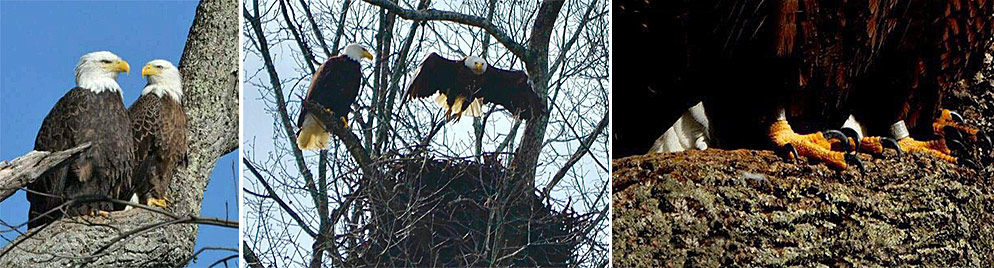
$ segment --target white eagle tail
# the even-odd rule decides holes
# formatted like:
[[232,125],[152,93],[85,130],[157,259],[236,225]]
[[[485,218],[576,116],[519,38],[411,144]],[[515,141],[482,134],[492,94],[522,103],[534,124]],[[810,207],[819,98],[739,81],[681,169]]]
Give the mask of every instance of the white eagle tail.
[[314,119],[312,115],[306,115],[306,117],[296,140],[297,146],[302,150],[323,150],[329,148],[330,137],[330,133],[326,131],[322,123],[318,120]]

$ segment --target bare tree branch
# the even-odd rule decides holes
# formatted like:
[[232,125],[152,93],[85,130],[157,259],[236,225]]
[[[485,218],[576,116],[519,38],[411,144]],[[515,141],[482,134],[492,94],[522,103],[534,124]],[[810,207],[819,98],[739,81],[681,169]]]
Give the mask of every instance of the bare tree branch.
[[265,179],[258,171],[253,164],[243,157],[242,161],[245,166],[266,189],[268,194],[267,198],[270,198],[277,202],[284,211],[286,211],[307,234],[313,237],[317,237],[317,232],[313,231],[304,220],[289,207],[275,192]]
[[609,113],[605,113],[595,129],[581,142],[581,147],[577,149],[567,162],[553,177],[549,183],[544,189],[541,196],[541,199],[548,197],[551,191],[574,165],[584,156],[590,153],[589,148],[604,130],[607,126],[610,118]]
[[[314,19],[314,17],[306,0],[300,0],[299,2],[305,12],[305,14],[314,32],[317,39],[321,45],[321,47],[327,56],[331,56],[332,52],[330,51],[328,46],[325,41],[322,33],[319,26],[317,24]],[[343,14],[346,13],[343,8]]]
[[520,58],[525,59],[529,58],[528,49],[513,39],[486,18],[482,17],[463,14],[455,12],[443,11],[432,9],[412,10],[403,8],[395,3],[384,0],[363,0],[366,2],[388,10],[405,19],[421,21],[431,20],[450,21],[478,27],[485,30],[506,47],[514,54]]
[[243,241],[242,247],[243,257],[246,262],[246,266],[253,268],[263,268],[265,267],[261,262],[255,253],[252,249],[247,243],[248,242]]
[[13,194],[19,189],[25,187],[34,181],[46,171],[55,167],[91,146],[89,142],[71,149],[57,152],[32,151],[25,155],[17,158],[10,162],[4,161],[0,163],[0,203]]

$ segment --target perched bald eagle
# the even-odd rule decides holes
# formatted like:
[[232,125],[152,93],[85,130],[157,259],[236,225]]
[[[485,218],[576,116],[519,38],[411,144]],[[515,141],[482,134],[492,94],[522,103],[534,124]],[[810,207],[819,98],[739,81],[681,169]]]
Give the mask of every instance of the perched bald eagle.
[[186,164],[188,147],[186,117],[182,105],[182,79],[178,69],[168,61],[159,59],[148,62],[142,69],[142,76],[148,76],[148,82],[141,95],[129,109],[135,146],[136,163],[133,179],[135,192],[142,204],[166,208],[166,192],[173,175],[178,167]]
[[449,60],[432,52],[422,63],[408,89],[407,99],[425,98],[437,93],[436,102],[446,109],[446,118],[454,114],[457,121],[466,111],[472,116],[477,117],[482,115],[481,102],[489,102],[501,105],[511,113],[525,120],[532,118],[537,114],[546,112],[544,104],[538,95],[533,89],[526,73],[522,71],[511,71],[489,66],[481,57],[469,56],[459,60]]
[[[372,60],[373,56],[364,48],[357,44],[346,45],[343,55],[332,57],[322,64],[314,74],[304,102],[313,101],[328,109],[335,116],[340,117],[344,126],[348,128],[347,115],[350,110],[350,105],[355,102],[359,92],[362,76],[360,61],[364,58]],[[296,142],[299,149],[306,150],[320,150],[329,148],[330,134],[319,120],[302,108],[298,117],[297,124],[300,128]]]
[[[131,196],[131,177],[134,160],[133,150],[134,144],[130,121],[122,101],[122,91],[116,80],[119,72],[130,72],[129,64],[111,52],[102,51],[86,54],[81,58],[75,70],[76,85],[58,101],[45,118],[36,138],[34,150],[43,151],[61,151],[89,142],[91,147],[63,165],[48,171],[28,186],[27,198],[30,203],[29,228],[44,225],[61,217],[63,210],[55,209],[73,197],[92,195],[104,195],[114,198],[128,200]],[[70,216],[95,214],[124,208],[108,202],[92,202],[65,208],[65,212]]]
[[[941,119],[936,104],[952,82],[978,70],[982,49],[990,47],[993,1],[977,0],[928,1],[924,0],[823,0],[659,1],[615,0],[615,36],[620,39],[653,36],[661,43],[618,41],[614,50],[614,107],[658,107],[661,119],[648,121],[637,117],[617,116],[614,126],[615,156],[644,152],[656,137],[694,103],[703,101],[707,114],[711,143],[720,148],[795,148],[798,154],[842,170],[860,161],[840,148],[850,147],[845,136],[832,129],[842,126],[852,115],[871,134],[885,137],[855,137],[860,149],[873,153],[882,151],[884,146],[899,147],[907,151],[943,152],[937,142],[918,142],[889,130],[901,128],[901,120],[921,120],[920,125],[931,130],[930,123]],[[955,161],[944,152],[939,158]],[[644,68],[646,62],[654,63],[653,68]]]

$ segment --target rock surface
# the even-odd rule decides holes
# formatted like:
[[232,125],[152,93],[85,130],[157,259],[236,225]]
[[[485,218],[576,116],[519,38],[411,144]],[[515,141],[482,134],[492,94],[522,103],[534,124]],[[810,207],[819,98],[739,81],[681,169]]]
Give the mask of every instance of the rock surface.
[[888,156],[881,158],[862,156],[867,168],[865,175],[855,170],[840,172],[832,170],[822,164],[787,164],[772,152],[739,150],[735,151],[708,150],[638,156],[615,160],[613,176],[613,261],[619,267],[649,266],[653,267],[742,265],[751,266],[897,266],[910,265],[991,267],[994,263],[994,194],[990,186],[989,171],[974,171],[922,155]]

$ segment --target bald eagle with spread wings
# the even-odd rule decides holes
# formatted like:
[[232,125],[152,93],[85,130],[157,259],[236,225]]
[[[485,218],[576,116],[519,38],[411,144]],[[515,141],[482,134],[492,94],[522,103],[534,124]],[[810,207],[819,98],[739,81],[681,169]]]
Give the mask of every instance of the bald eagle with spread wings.
[[[631,41],[616,43],[613,68],[614,107],[660,107],[662,119],[648,121],[637,117],[616,116],[613,132],[614,155],[618,157],[646,151],[654,139],[688,108],[698,102],[705,103],[710,141],[719,148],[788,149],[837,169],[861,164],[859,158],[845,152],[853,149],[879,154],[887,147],[923,152],[949,161],[969,163],[962,158],[953,157],[942,140],[919,141],[912,137],[916,132],[919,138],[946,134],[937,128],[963,130],[966,134],[977,135],[979,131],[951,121],[950,113],[940,109],[942,96],[957,81],[980,70],[984,50],[991,48],[994,8],[990,0],[953,0],[937,1],[915,0],[816,0],[660,1],[620,0],[616,2],[615,37],[653,36],[659,43]],[[859,131],[834,131],[841,126]],[[644,68],[645,62],[655,63],[654,68]]]
[[116,81],[119,72],[130,72],[129,64],[111,52],[100,51],[83,55],[75,69],[76,85],[58,101],[45,118],[36,138],[34,149],[40,151],[62,151],[87,143],[92,144],[76,158],[46,172],[28,186],[27,198],[30,203],[28,227],[32,228],[45,225],[63,216],[63,212],[69,216],[101,214],[105,216],[107,211],[124,209],[110,202],[93,202],[78,204],[59,209],[61,205],[77,197],[92,195],[103,195],[111,198],[127,200],[132,196],[131,176],[134,159],[133,150],[134,144],[129,117],[123,104],[121,88]]
[[495,103],[502,106],[511,113],[525,120],[533,118],[537,115],[546,111],[544,103],[532,87],[527,74],[522,71],[505,70],[490,66],[481,57],[469,56],[459,60],[450,60],[433,53],[424,60],[409,87],[407,96],[405,100],[423,98],[438,94],[435,101],[446,110],[446,117],[455,116],[456,121],[464,114],[478,117],[482,115],[482,103]]
[[[323,64],[318,69],[314,74],[304,102],[313,101],[328,109],[334,117],[339,117],[346,128],[348,127],[347,114],[351,111],[350,106],[357,98],[363,77],[360,62],[364,58],[372,60],[374,56],[359,44],[350,44],[345,47],[343,55],[331,57]],[[314,116],[308,113],[306,109],[301,108],[296,125],[301,128],[297,135],[296,145],[302,150],[322,150],[329,148],[330,134],[321,121]]]
[[168,186],[177,168],[186,164],[188,147],[186,116],[182,106],[182,78],[178,69],[167,60],[154,60],[147,63],[142,70],[142,76],[148,77],[148,82],[141,95],[129,109],[135,146],[136,163],[133,180],[136,194],[142,204],[165,208]]

